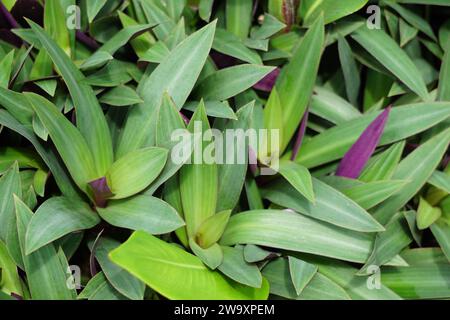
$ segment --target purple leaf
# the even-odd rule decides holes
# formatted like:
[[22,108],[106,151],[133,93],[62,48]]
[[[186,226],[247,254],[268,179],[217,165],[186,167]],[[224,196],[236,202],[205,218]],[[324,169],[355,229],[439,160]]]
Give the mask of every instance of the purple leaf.
[[369,125],[342,159],[336,172],[336,176],[339,176],[354,179],[358,178],[363,169],[375,150],[383,133],[385,125],[387,121],[391,107],[389,106]]
[[273,88],[280,73],[280,69],[276,68],[270,73],[260,81],[256,84],[255,84],[253,88],[262,91],[267,92],[271,92]]
[[10,12],[7,9],[2,2],[1,0],[0,2],[0,15],[3,16],[4,20],[8,22],[10,27],[13,28],[20,28],[19,24],[17,22]]
[[98,207],[104,208],[106,205],[106,201],[113,196],[113,194],[107,184],[107,180],[105,176],[96,180],[89,182],[89,185],[93,194],[95,204]]
[[81,31],[77,30],[76,33],[76,39],[88,47],[95,50],[99,48],[100,46],[95,40],[86,34]]
[[220,69],[228,68],[229,67],[234,66],[238,63],[238,59],[235,58],[221,53],[214,50],[212,50],[210,55],[217,67]]
[[291,157],[292,162],[293,161],[295,160],[297,156],[303,141],[306,130],[309,114],[309,110],[307,109],[304,115],[300,125],[295,143],[293,149]]

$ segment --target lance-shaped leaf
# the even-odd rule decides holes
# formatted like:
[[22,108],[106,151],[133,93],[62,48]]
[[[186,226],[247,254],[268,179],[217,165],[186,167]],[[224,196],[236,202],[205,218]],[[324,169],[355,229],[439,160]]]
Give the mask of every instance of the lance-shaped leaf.
[[97,1],[89,1],[86,3],[87,7],[87,14],[89,23],[92,23],[94,19],[100,11],[105,5],[107,1],[108,0],[101,0]]
[[75,299],[76,295],[75,291],[67,287],[67,275],[62,263],[53,244],[49,244],[28,255],[25,254],[25,240],[27,228],[33,215],[30,209],[17,197],[15,197],[15,203],[17,223],[17,230],[24,263],[24,270],[27,275],[27,280],[32,298],[38,300],[70,300]]
[[354,179],[358,178],[367,162],[370,158],[375,150],[380,140],[384,130],[385,125],[388,119],[391,108],[388,107],[369,125],[345,155],[341,161],[335,175]]
[[264,197],[274,203],[294,210],[317,219],[319,219],[340,227],[362,232],[369,232],[384,231],[383,227],[366,211],[353,201],[338,191],[317,179],[313,178],[312,183],[315,196],[315,203],[311,202],[300,194],[297,190],[280,180],[268,187],[264,188]]
[[93,242],[89,243],[90,249],[94,251],[94,255],[101,267],[103,272],[111,285],[123,295],[132,300],[142,300],[144,296],[145,284],[125,270],[111,261],[109,254],[121,245],[118,241],[104,237],[99,239],[98,243],[93,249]]
[[208,153],[206,149],[209,148],[209,156],[214,157],[211,152],[214,147],[214,141],[203,141],[202,135],[210,128],[208,120],[205,111],[204,103],[202,101],[190,121],[188,128],[189,131],[194,134],[194,150],[191,163],[183,166],[180,171],[180,188],[184,214],[189,237],[194,237],[201,224],[208,218],[215,214],[217,202],[218,178],[218,169],[214,159],[204,159],[204,155]]
[[262,284],[262,276],[257,266],[247,263],[244,259],[243,250],[243,246],[237,246],[233,248],[229,247],[222,247],[223,253],[223,262],[218,268],[221,272],[237,282],[252,287],[257,288],[261,288]]
[[[241,285],[227,279],[218,272],[209,270],[197,257],[177,247],[141,231],[136,231],[126,242],[110,254],[112,261],[129,271],[159,293],[169,299],[253,299],[267,299],[269,289],[267,281],[263,280],[261,290]],[[158,270],[157,274],[152,270]]]
[[31,124],[33,115],[33,110],[29,104],[28,101],[23,94],[10,90],[0,87],[0,105],[7,109],[10,114],[22,124]]
[[81,300],[83,299],[94,300],[129,300],[117,291],[108,281],[106,277],[103,272],[99,272],[92,278],[89,281],[77,298]]
[[97,211],[102,218],[110,224],[119,227],[134,230],[143,230],[155,235],[169,233],[183,226],[183,221],[175,209],[165,202],[157,198],[145,195],[139,195],[129,199],[109,201],[106,208],[98,208]]
[[232,216],[221,240],[221,245],[248,244],[253,244],[275,248],[290,250],[331,257],[342,260],[357,262],[365,262],[369,255],[372,245],[372,236],[368,234],[348,230],[300,214],[279,210],[258,210],[245,212]]
[[12,116],[4,110],[0,110],[0,124],[20,134],[29,141],[30,141],[38,153],[49,168],[59,188],[64,195],[74,198],[78,198],[80,197],[73,182],[70,178],[63,165],[53,150],[47,146],[44,146],[38,139],[30,128],[21,124]]
[[195,91],[195,96],[200,99],[201,98],[208,100],[225,100],[235,96],[249,88],[250,88],[274,70],[274,68],[270,67],[248,64],[244,64],[219,70],[207,77],[198,84]]
[[301,300],[350,300],[349,296],[344,289],[329,278],[320,273],[316,273],[304,289],[300,295],[298,295],[292,282],[288,259],[280,258],[271,262],[264,267],[263,272],[264,277],[266,277],[270,284],[270,291],[272,294],[290,299]]
[[244,259],[249,263],[262,262],[260,261],[272,259],[280,256],[281,254],[263,249],[260,247],[255,245],[249,244],[244,247]]
[[289,269],[293,284],[295,288],[297,295],[300,295],[305,288],[312,279],[316,273],[319,268],[315,265],[311,264],[301,260],[294,257],[288,257],[289,265]]
[[405,299],[435,299],[448,297],[450,292],[450,266],[447,264],[432,264],[426,265],[404,267],[387,267],[382,269],[381,276],[381,280],[383,284]]
[[363,26],[356,31],[352,36],[352,37],[383,65],[387,69],[391,72],[410,89],[425,101],[430,100],[427,88],[420,72],[405,52],[401,49],[397,43],[382,30],[370,29],[365,26]]
[[300,14],[303,19],[305,24],[308,25],[314,22],[317,17],[322,13],[324,14],[324,19],[327,24],[334,21],[338,20],[359,10],[367,4],[368,0],[353,0],[341,1],[337,2],[332,0],[323,0],[319,2],[312,0],[304,0],[301,4],[300,10]]
[[76,127],[60,113],[56,106],[43,97],[33,93],[25,93],[32,107],[48,131],[51,138],[73,179],[80,189],[87,192],[87,183],[96,178],[97,172],[92,154],[86,141]]
[[0,267],[2,271],[2,279],[0,283],[0,290],[8,294],[14,293],[23,296],[21,280],[19,276],[17,266],[8,252],[6,245],[0,240]]
[[262,91],[267,92],[271,92],[275,84],[280,73],[280,69],[276,68],[267,75],[261,80],[253,86],[253,88]]
[[203,248],[208,248],[218,241],[221,237],[225,229],[231,214],[231,210],[228,210],[215,214],[203,222],[198,229],[195,240]]
[[152,72],[150,76],[141,81],[138,89],[138,93],[145,102],[130,109],[122,132],[117,151],[117,156],[119,157],[124,155],[130,151],[138,149],[147,141],[151,142],[155,134],[156,120],[155,113],[158,108],[164,93],[166,90],[172,98],[176,106],[181,109],[188,97],[198,78],[208,56],[213,41],[216,22],[212,23],[193,34],[182,42],[175,48],[171,52],[167,59],[163,62]]
[[430,228],[433,234],[440,246],[448,261],[450,262],[450,223],[449,221],[442,218],[438,219],[435,223],[430,226]]
[[306,110],[306,111],[303,117],[298,130],[296,139],[293,148],[291,158],[292,161],[295,161],[302,145],[305,134],[309,116],[309,110]]
[[392,178],[411,181],[398,192],[390,198],[378,206],[374,213],[374,217],[381,223],[387,223],[392,216],[411,199],[426,182],[439,164],[450,142],[450,128],[432,138],[414,151],[401,161]]
[[189,246],[193,253],[207,266],[212,270],[215,270],[223,261],[223,252],[221,247],[219,244],[215,243],[211,246],[207,248],[203,248],[198,245],[195,239],[191,238],[189,241]]
[[233,33],[240,38],[245,39],[247,38],[249,33],[252,20],[253,1],[249,0],[226,0],[226,22],[227,30]]
[[[339,159],[345,155],[345,154],[357,140],[362,133],[380,113],[369,113],[358,118],[333,127],[310,139],[304,142],[301,153],[298,156],[296,161],[308,168],[314,167]],[[419,103],[394,108],[390,111],[389,118],[387,122],[382,136],[379,145],[384,145],[404,139],[423,131],[450,117],[450,103]]]
[[44,246],[72,232],[88,229],[92,228],[100,222],[98,215],[85,203],[64,197],[53,197],[42,204],[36,211],[32,217],[28,225],[25,238],[25,251],[26,255],[34,252]]
[[[163,170],[157,179],[153,181],[145,193],[151,195],[165,182],[177,173],[184,164],[189,160],[193,150],[192,137],[186,127],[180,112],[179,112],[170,96],[165,92],[158,114],[158,121],[156,129],[156,142],[157,146],[167,148],[172,158],[167,162]],[[178,157],[176,160],[172,157],[175,155]]]
[[308,200],[313,203],[315,203],[315,200],[313,187],[310,173],[306,168],[296,163],[289,161],[281,161],[279,171],[282,176],[301,194]]
[[393,145],[385,151],[370,160],[361,174],[360,173],[359,179],[360,181],[369,182],[384,180],[387,180],[391,178],[397,166],[401,159],[402,154],[405,146],[405,141],[403,141]]
[[6,241],[8,230],[11,226],[15,227],[14,223],[15,219],[14,202],[13,195],[15,194],[21,198],[21,182],[19,174],[19,168],[18,163],[14,163],[9,169],[8,171],[4,173],[0,179],[0,239]]
[[254,51],[245,46],[241,39],[233,34],[223,29],[217,28],[213,44],[213,49],[219,52],[224,54],[238,59],[242,61],[247,62],[251,64],[256,64],[261,65],[262,63],[260,56]]
[[150,147],[131,152],[114,163],[108,171],[106,175],[107,181],[113,195],[112,199],[122,199],[133,195],[143,190],[153,182],[158,176],[166,164],[168,153],[167,149],[156,147]]
[[324,42],[324,31],[323,16],[321,15],[310,28],[301,41],[300,45],[296,50],[289,64],[284,67],[277,81],[276,87],[280,96],[281,102],[283,109],[283,122],[284,126],[283,135],[283,142],[281,146],[281,152],[285,149],[295,132],[303,116],[312,95],[319,66]]
[[102,103],[107,104],[113,106],[129,106],[140,103],[143,103],[143,101],[140,97],[135,90],[128,86],[120,85],[110,90],[101,96],[99,100]]
[[442,213],[441,209],[438,207],[434,207],[428,203],[425,199],[421,198],[420,197],[419,205],[417,211],[416,221],[417,223],[417,227],[419,230],[423,230],[429,227],[434,223],[441,217]]
[[0,60],[0,87],[7,89],[9,84],[12,68],[14,56],[14,50],[11,50],[7,55]]
[[[135,25],[126,27],[113,36],[112,38],[105,43],[92,55],[82,64],[81,69],[87,69],[96,68],[101,66],[105,64],[115,52],[125,45],[131,39],[145,32],[155,25],[148,24],[146,25]],[[107,53],[107,55],[104,54]]]
[[89,147],[94,157],[95,168],[99,175],[103,175],[113,162],[113,149],[109,130],[104,115],[93,90],[90,86],[83,82],[85,78],[83,74],[79,71],[71,60],[57,44],[46,34],[44,30],[32,21],[28,21],[35,34],[49,55],[64,79],[70,93],[77,112],[77,125],[81,133]]

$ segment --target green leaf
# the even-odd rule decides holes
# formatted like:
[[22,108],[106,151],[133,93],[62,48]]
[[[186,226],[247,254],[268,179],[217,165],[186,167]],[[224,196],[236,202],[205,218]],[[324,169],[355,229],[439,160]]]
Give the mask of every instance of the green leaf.
[[269,187],[264,188],[264,197],[274,203],[294,210],[311,217],[328,222],[336,226],[356,231],[365,232],[369,232],[384,231],[383,227],[366,211],[352,200],[333,188],[313,177],[312,183],[315,196],[315,202],[314,204],[299,194],[297,190],[286,184],[281,179]]
[[183,226],[185,224],[174,208],[162,200],[149,196],[139,195],[129,199],[109,201],[106,208],[97,208],[99,215],[110,224],[119,227],[134,230],[143,230],[153,234],[163,234],[171,232]]
[[394,173],[397,166],[401,159],[402,154],[405,146],[405,141],[401,141],[401,142],[394,144],[382,153],[372,158],[366,166],[358,179],[365,182],[370,182],[390,179]]
[[143,190],[155,180],[161,172],[165,165],[167,160],[168,152],[166,149],[155,147],[150,147],[131,152],[114,163],[108,171],[106,175],[109,187],[114,195],[111,199],[122,199],[134,195]]
[[[229,105],[228,101],[205,101],[205,107],[207,115],[217,118],[229,119],[233,120],[237,120],[237,117],[233,110]],[[195,112],[199,104],[199,101],[190,101],[183,106],[183,109],[190,111]]]
[[227,210],[222,212],[215,214],[204,221],[200,226],[197,231],[195,239],[196,243],[199,244],[203,248],[208,248],[218,241],[221,237],[225,229],[231,214],[231,210]]
[[[201,138],[199,139],[194,139],[194,143],[197,144],[194,148],[198,152],[193,154],[191,164],[187,164],[182,167],[180,171],[180,190],[186,224],[189,237],[195,238],[196,233],[201,224],[215,213],[217,202],[218,178],[218,169],[216,163],[207,163],[203,158],[208,143]],[[195,133],[201,127],[203,133],[210,128],[208,120],[205,111],[204,103],[202,101],[190,121],[188,129],[191,133]]]
[[67,270],[64,269],[56,250],[53,244],[49,244],[32,253],[29,255],[25,255],[25,236],[28,225],[32,217],[32,212],[19,198],[15,197],[15,202],[18,236],[23,257],[24,265],[24,271],[26,272],[28,285],[32,298],[36,300],[71,300],[75,298],[75,291],[67,287]]
[[254,51],[246,47],[239,37],[230,32],[220,28],[217,28],[213,44],[213,49],[219,52],[224,54],[238,59],[245,62],[252,64],[262,65],[262,61],[259,55]]
[[113,154],[111,138],[107,123],[100,106],[91,87],[83,82],[85,78],[83,74],[79,71],[70,59],[58,45],[46,34],[44,30],[32,21],[28,21],[35,34],[53,61],[65,81],[72,98],[75,107],[77,111],[77,125],[82,135],[86,140],[91,152],[95,155],[94,158],[96,171],[101,175],[104,174],[113,161]]
[[348,300],[350,299],[347,293],[338,285],[327,277],[319,273],[316,273],[309,283],[304,289],[300,295],[298,295],[292,282],[288,259],[280,258],[269,263],[263,270],[263,274],[268,280],[270,284],[270,292],[273,294],[290,299],[301,300]]
[[300,13],[304,21],[304,24],[308,25],[314,22],[319,15],[323,12],[324,18],[326,24],[340,19],[357,11],[362,8],[367,4],[368,0],[349,0],[336,2],[332,0],[323,0],[319,1],[311,0],[304,0],[301,4]]
[[[150,24],[145,25],[134,25],[126,27],[117,33],[109,40],[105,43],[92,55],[82,64],[81,69],[87,69],[99,67],[106,63],[115,52],[125,45],[134,37],[145,32],[155,25]],[[110,54],[105,56],[105,53]]]
[[132,80],[129,68],[129,64],[118,60],[113,60],[104,67],[95,73],[89,76],[82,81],[83,83],[95,86],[104,87],[115,87],[119,85],[123,85],[127,83]]
[[431,264],[433,265],[402,267],[391,267],[383,268],[381,275],[382,283],[387,286],[402,297],[406,299],[430,299],[445,298],[450,295],[450,266],[447,264]]
[[308,170],[303,166],[293,162],[282,161],[280,164],[279,172],[292,186],[308,200],[313,203],[315,203],[315,199],[313,187],[312,180],[311,176]]
[[[278,155],[283,151],[279,149],[283,139],[283,112],[280,98],[277,89],[273,88],[263,112],[264,118],[264,128],[268,130],[267,135],[263,137],[261,143],[263,144],[259,148],[258,153],[260,154],[257,155],[260,161],[270,166],[270,161],[272,156]],[[272,141],[272,133],[275,133],[278,132],[278,141]],[[287,163],[284,167],[288,167]]]
[[227,276],[235,281],[248,286],[256,288],[261,288],[262,284],[262,276],[257,266],[247,263],[244,259],[243,251],[243,247],[237,246],[233,248],[229,247],[222,247],[223,253],[223,262],[218,268],[221,272]]
[[[136,278],[127,271],[118,266],[112,262],[109,256],[112,251],[120,246],[120,243],[115,240],[107,238],[101,238],[95,247],[95,256],[101,267],[103,272],[111,285],[123,295],[132,300],[142,300],[144,296],[145,284]],[[91,244],[91,251],[92,249],[92,242]]]
[[[138,277],[153,289],[167,298],[176,300],[183,299],[213,300],[236,299],[267,299],[269,289],[267,281],[263,281],[262,289],[256,289],[238,284],[227,279],[219,273],[210,270],[196,257],[175,246],[161,240],[144,232],[136,231],[126,242],[110,254],[111,259],[116,263]],[[153,270],[159,270],[156,274]]]
[[252,20],[253,0],[226,0],[226,22],[227,30],[233,33],[237,36],[242,39],[246,39],[249,33]]
[[47,130],[62,159],[75,182],[81,190],[87,192],[87,183],[93,180],[98,176],[98,172],[96,171],[93,157],[87,143],[81,134],[73,124],[60,113],[56,106],[46,99],[33,93],[25,93],[26,97]]
[[69,56],[71,56],[71,48],[69,32],[67,26],[66,22],[66,18],[62,2],[58,1],[49,1],[45,3],[44,10],[44,27],[46,31],[59,47],[63,49],[65,53]]
[[82,292],[78,295],[77,299],[100,300],[129,300],[121,294],[111,285],[109,283],[103,272],[99,272],[92,278],[90,280],[84,288]]
[[438,219],[435,223],[430,226],[430,228],[434,236],[438,242],[443,252],[447,258],[448,261],[450,261],[450,224],[445,220],[441,218],[442,219]]
[[245,64],[222,69],[207,77],[197,85],[194,96],[199,99],[212,100],[225,100],[231,98],[248,89],[261,80],[271,72],[274,70],[274,67],[269,67],[257,65]]
[[442,212],[440,208],[431,206],[425,199],[421,198],[420,197],[419,207],[418,205],[417,214],[417,226],[419,230],[423,230],[429,227],[434,223],[441,217],[442,213]]
[[4,57],[0,61],[0,87],[7,89],[9,84],[12,68],[14,56],[14,50],[12,50]]
[[264,15],[264,19],[263,23],[260,28],[252,29],[251,34],[251,38],[260,40],[267,39],[274,35],[280,31],[286,28],[286,25],[280,21],[275,17],[271,14],[265,13]]
[[199,246],[195,240],[192,237],[189,241],[189,246],[194,254],[199,258],[200,258],[203,263],[211,269],[214,270],[223,262],[223,252],[221,246],[216,243],[206,249]]
[[18,163],[13,163],[6,173],[4,173],[0,179],[0,239],[6,242],[8,232],[15,231],[16,229],[15,222],[14,201],[13,196],[14,194],[21,197],[21,180],[20,180]]
[[318,267],[314,265],[293,257],[288,257],[289,265],[289,269],[293,284],[297,295],[300,295],[305,288],[308,284],[312,280],[318,269]]
[[[357,262],[365,262],[369,255],[372,244],[372,236],[368,234],[348,230],[295,213],[278,210],[258,210],[245,212],[232,216],[221,240],[221,245],[248,244],[253,244],[275,248],[290,250],[331,257],[342,260]],[[302,230],[301,235],[298,230]]]
[[346,91],[348,100],[354,105],[357,106],[358,104],[358,98],[360,90],[361,81],[358,67],[355,60],[353,56],[352,50],[349,44],[345,38],[342,37],[338,39],[338,44],[339,56],[342,69],[345,81]]
[[17,267],[9,253],[7,248],[5,244],[0,240],[0,266],[1,274],[0,287],[0,291],[4,292],[9,295],[13,293],[23,296],[22,290],[22,285],[21,280],[19,276]]
[[88,205],[82,202],[76,201],[63,197],[53,197],[43,203],[36,211],[32,217],[28,225],[25,238],[25,253],[29,255],[42,247],[70,233],[78,231],[92,228],[100,222],[100,220],[96,213],[90,209]]
[[370,30],[364,26],[357,30],[352,36],[358,43],[362,46],[386,68],[396,76],[403,83],[425,101],[429,101],[430,99],[425,83],[418,69],[405,52],[397,44],[397,43],[382,30]]
[[321,14],[302,39],[288,65],[284,67],[276,84],[276,87],[280,96],[281,103],[283,107],[283,122],[284,126],[283,135],[283,142],[281,148],[281,152],[285,149],[295,132],[309,103],[313,91],[321,58],[324,42],[324,26],[323,17]]
[[207,22],[209,22],[211,17],[212,9],[214,2],[214,0],[200,0],[199,3],[199,14],[202,19]]
[[396,217],[386,225],[386,231],[377,234],[374,245],[374,248],[371,255],[363,267],[359,272],[360,275],[366,274],[370,266],[381,266],[387,263],[397,255],[403,249],[409,245],[412,241],[412,239],[407,222],[403,215]]
[[280,256],[280,254],[279,254],[265,250],[255,245],[249,244],[244,247],[244,259],[249,263],[259,262],[268,259]]
[[22,124],[29,124],[32,122],[33,114],[33,110],[29,104],[28,101],[23,94],[10,90],[5,89],[0,86],[0,105],[7,109],[10,114]]
[[[152,35],[148,32],[140,35],[129,41],[139,58],[143,57],[145,52],[150,49],[155,42],[156,41]],[[118,11],[118,15],[123,27],[127,27],[132,26],[140,24],[132,18],[120,11]]]
[[414,151],[401,161],[392,178],[400,180],[407,180],[411,181],[393,196],[378,206],[374,213],[374,217],[381,223],[386,223],[395,213],[398,210],[406,204],[426,182],[439,164],[447,148],[450,141],[450,129],[449,129],[432,138]]
[[[345,154],[366,128],[379,114],[379,112],[374,113],[369,113],[357,119],[350,121],[329,129],[318,135],[304,142],[302,146],[302,151],[297,157],[296,162],[301,164],[308,168],[315,167],[342,158]],[[429,128],[444,120],[450,116],[450,103],[419,103],[392,108],[379,144],[381,146],[405,139]]]
[[373,207],[382,202],[388,198],[393,195],[409,182],[407,181],[388,180],[384,181],[377,181],[364,184],[341,190],[342,193],[354,201],[363,208],[367,210]]
[[107,2],[107,0],[101,0],[97,1],[86,1],[87,7],[87,11],[88,19],[89,23],[92,23],[94,19]]
[[101,96],[99,100],[101,102],[113,106],[128,106],[140,103],[143,103],[143,101],[136,92],[133,88],[126,86],[122,85],[114,88],[110,90]]
[[140,82],[138,89],[138,93],[145,102],[130,109],[127,118],[116,153],[118,157],[122,156],[130,151],[135,150],[142,146],[147,141],[152,141],[154,138],[156,123],[152,118],[156,119],[155,114],[159,106],[164,93],[167,92],[172,98],[179,110],[183,106],[196,82],[210,51],[214,37],[215,27],[215,21],[190,36],[181,43],[172,51],[165,61],[160,64],[151,74],[148,78]]
[[428,181],[428,183],[441,190],[449,194],[450,194],[450,176],[447,174],[443,172],[437,171],[435,171],[432,175]]

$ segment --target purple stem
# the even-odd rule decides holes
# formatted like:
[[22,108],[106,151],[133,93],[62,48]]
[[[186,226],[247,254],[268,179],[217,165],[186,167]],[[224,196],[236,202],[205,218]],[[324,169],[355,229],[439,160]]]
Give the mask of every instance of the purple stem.
[[90,48],[95,50],[99,48],[100,46],[95,40],[83,32],[78,30],[76,32],[76,39]]
[[291,160],[294,161],[297,157],[303,141],[306,130],[308,120],[309,116],[309,110],[307,109],[300,124],[299,130],[298,131],[297,138],[294,145],[291,157]]
[[2,1],[0,0],[0,11],[5,19],[6,20],[7,20],[10,25],[13,29],[18,28],[20,28],[20,26],[13,16],[12,15],[7,9],[4,5]]

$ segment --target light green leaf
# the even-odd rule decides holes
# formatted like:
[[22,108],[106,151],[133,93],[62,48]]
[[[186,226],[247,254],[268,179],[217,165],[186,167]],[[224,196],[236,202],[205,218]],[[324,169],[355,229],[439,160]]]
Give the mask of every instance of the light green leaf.
[[450,225],[447,220],[442,219],[438,219],[435,223],[430,226],[430,228],[434,236],[438,242],[443,252],[447,258],[447,259],[450,263]]
[[111,166],[106,175],[109,187],[114,195],[111,199],[122,199],[134,195],[143,190],[153,182],[158,176],[160,174],[166,163],[168,155],[167,149],[155,147],[151,147],[130,152],[126,155],[118,160]]
[[240,38],[243,39],[247,38],[249,33],[252,20],[253,0],[226,0],[226,22],[227,30],[233,33]]
[[384,231],[383,227],[366,211],[352,200],[333,188],[313,177],[312,183],[315,196],[315,202],[314,204],[299,194],[297,190],[288,185],[281,180],[279,180],[274,184],[269,187],[264,188],[264,197],[276,204],[289,208],[316,219],[322,220],[340,227],[362,232],[369,232]]
[[7,89],[9,84],[12,68],[14,56],[14,50],[12,50],[4,57],[0,61],[0,87]]
[[90,280],[84,288],[82,292],[78,295],[77,299],[100,300],[109,300],[107,301],[116,300],[129,300],[121,294],[111,285],[109,283],[103,272],[99,272],[92,278]]
[[297,295],[300,295],[305,288],[308,284],[312,280],[318,269],[318,267],[314,265],[293,257],[288,257],[289,265],[289,269],[293,284]]
[[[167,298],[176,300],[183,299],[211,300],[238,299],[267,299],[269,289],[267,281],[263,280],[262,289],[256,289],[238,284],[227,279],[219,273],[210,270],[196,257],[175,246],[161,240],[144,232],[137,231],[123,244],[110,254],[111,260],[138,277],[153,289]],[[157,274],[152,270],[158,270]]]
[[128,86],[120,85],[110,90],[101,96],[99,100],[101,102],[113,106],[128,106],[140,103],[143,103],[143,101],[136,92],[135,90]]
[[423,230],[429,227],[434,223],[441,217],[442,213],[441,209],[440,208],[431,206],[425,199],[421,198],[420,197],[419,205],[417,211],[417,216],[416,218],[417,222],[417,226],[419,230]]
[[243,251],[243,247],[237,246],[233,248],[229,247],[222,247],[223,253],[223,262],[218,268],[221,272],[230,278],[242,284],[252,287],[257,288],[261,288],[262,284],[262,276],[257,266],[247,263],[244,259]]
[[118,157],[125,155],[130,151],[135,150],[142,146],[145,142],[154,140],[156,121],[151,119],[156,119],[155,114],[161,102],[162,97],[165,91],[171,96],[175,104],[179,110],[183,106],[196,82],[199,75],[208,56],[213,40],[215,29],[215,21],[190,36],[177,46],[170,54],[165,61],[158,66],[151,74],[150,76],[141,82],[138,88],[138,93],[146,103],[132,107],[129,111],[125,125],[122,132],[117,152]]
[[409,201],[426,182],[439,164],[447,148],[450,141],[450,129],[449,129],[432,138],[414,151],[401,161],[392,178],[402,180],[406,180],[411,181],[393,196],[378,206],[374,213],[374,217],[381,223],[385,223],[402,207]]
[[[368,234],[347,230],[300,214],[277,210],[258,210],[245,212],[232,216],[221,240],[221,245],[248,244],[253,244],[275,248],[290,250],[331,257],[342,260],[357,262],[365,262],[370,253],[372,242],[372,236]],[[301,234],[298,230],[302,230]]]
[[307,199],[311,202],[315,204],[315,199],[311,176],[308,170],[303,166],[293,162],[281,161],[279,171],[284,178],[300,193]]
[[425,83],[418,69],[408,56],[397,44],[397,43],[382,30],[375,29],[371,30],[363,26],[354,33],[352,37],[383,65],[387,69],[391,72],[409,88],[425,101],[429,101],[430,99]]
[[203,248],[208,248],[218,241],[221,237],[225,229],[231,214],[231,210],[228,210],[215,214],[204,221],[200,226],[197,231],[195,239],[196,243]]
[[340,19],[357,11],[362,8],[367,4],[368,0],[351,0],[341,1],[337,2],[332,0],[322,0],[318,1],[312,0],[305,0],[301,2],[300,13],[304,21],[304,24],[308,25],[314,22],[318,16],[323,12],[325,23],[329,23]]
[[97,208],[99,215],[110,224],[119,227],[134,230],[143,230],[153,234],[163,234],[171,232],[183,226],[185,224],[174,208],[160,199],[145,195],[139,195],[132,198],[123,200],[115,200],[109,201],[106,208]]
[[247,62],[251,64],[255,64],[262,65],[262,61],[259,55],[254,51],[246,47],[239,37],[228,31],[224,29],[218,28],[216,32],[213,44],[213,49],[219,52],[224,54],[238,59],[242,61]]
[[253,86],[271,72],[274,68],[265,66],[246,64],[236,66],[223,69],[220,70],[207,77],[198,84],[195,91],[195,95],[198,99],[213,100],[225,100],[233,97]]
[[88,229],[92,228],[100,222],[98,215],[85,203],[73,200],[63,197],[53,197],[43,203],[36,211],[32,217],[28,225],[25,238],[25,253],[28,255],[34,252],[44,246],[72,232]]

